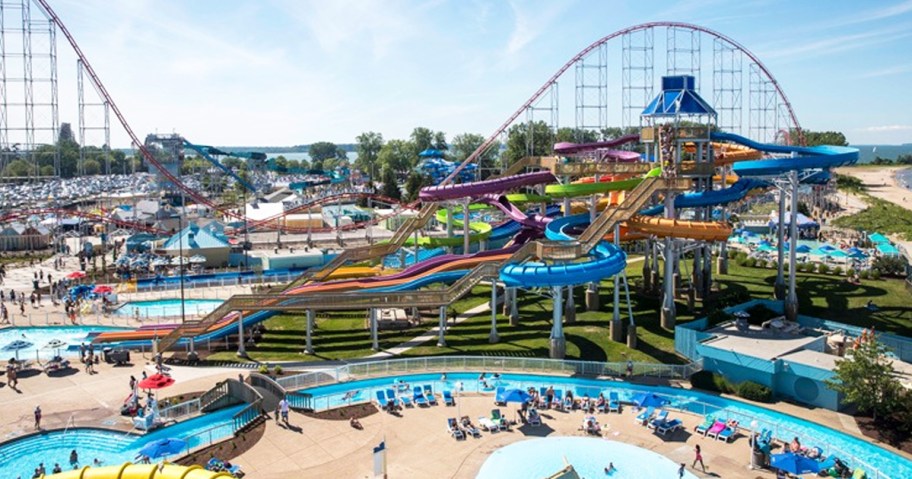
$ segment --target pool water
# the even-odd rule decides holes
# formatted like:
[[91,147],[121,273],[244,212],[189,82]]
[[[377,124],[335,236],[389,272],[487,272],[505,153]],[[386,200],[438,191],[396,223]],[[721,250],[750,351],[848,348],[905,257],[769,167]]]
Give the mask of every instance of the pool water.
[[2,477],[30,477],[41,461],[49,472],[57,462],[66,470],[69,469],[69,456],[71,451],[75,449],[79,457],[79,465],[92,465],[96,457],[105,465],[119,464],[128,461],[134,461],[139,450],[146,444],[152,441],[167,438],[190,438],[188,446],[192,449],[227,437],[233,434],[233,416],[245,406],[241,405],[217,411],[139,436],[118,431],[86,428],[71,429],[65,433],[57,431],[29,436],[0,445],[0,470]]
[[304,390],[312,395],[315,409],[320,410],[358,402],[373,401],[377,389],[397,388],[398,383],[404,384],[399,394],[411,396],[413,386],[429,384],[436,393],[443,390],[491,393],[498,387],[528,389],[552,386],[557,390],[573,390],[575,397],[597,397],[601,392],[607,397],[611,391],[617,392],[622,402],[630,402],[633,396],[642,392],[653,392],[669,399],[671,408],[688,411],[698,415],[714,414],[717,418],[734,419],[747,426],[756,419],[760,428],[770,428],[776,438],[800,437],[802,443],[822,447],[825,455],[834,454],[854,466],[879,469],[883,477],[894,479],[912,478],[912,461],[858,438],[803,419],[768,409],[696,391],[660,386],[641,385],[624,382],[556,376],[517,374],[504,374],[498,379],[493,379],[489,373],[484,383],[479,380],[479,373],[448,373],[444,381],[439,373],[369,379],[328,385]]
[[[154,317],[174,317],[181,316],[182,312],[181,303],[181,299],[168,299],[164,300],[142,301],[127,302],[115,311],[115,315],[133,317],[138,313],[141,318]],[[185,315],[191,315],[195,316],[208,314],[225,301],[219,300],[197,299],[185,299],[183,302],[184,306],[183,310]]]
[[70,326],[54,327],[16,327],[0,329],[0,360],[6,360],[16,356],[16,352],[4,348],[12,342],[18,340],[27,341],[33,345],[19,350],[18,354],[20,359],[36,360],[36,354],[42,359],[49,359],[56,354],[56,350],[43,348],[54,339],[66,342],[68,346],[60,350],[61,355],[70,355],[78,352],[79,343],[89,343],[93,335],[101,332],[123,330],[123,328],[96,326]]
[[[573,466],[580,477],[590,479],[603,477],[612,479],[677,478],[679,465],[663,456],[654,452],[621,442],[600,439],[580,437],[555,437],[526,440],[508,445],[493,452],[481,467],[476,479],[510,479],[543,478],[548,477],[565,467],[565,461]],[[696,479],[695,475],[685,470],[684,479]],[[611,462],[616,470],[610,473],[603,471]]]

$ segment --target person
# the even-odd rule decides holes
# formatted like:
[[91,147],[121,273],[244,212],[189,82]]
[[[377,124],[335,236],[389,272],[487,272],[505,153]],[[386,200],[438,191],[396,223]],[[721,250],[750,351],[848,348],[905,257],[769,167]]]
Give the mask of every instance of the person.
[[129,385],[130,391],[132,391],[135,389],[137,382],[136,378],[132,375],[130,376]]
[[545,396],[547,400],[546,403],[546,407],[550,409],[552,403],[555,395],[555,392],[553,386],[549,386],[549,387],[546,391]]
[[799,453],[801,450],[801,445],[799,440],[798,437],[794,437],[792,442],[789,445],[789,451],[793,453]]
[[363,429],[363,427],[359,421],[354,416],[350,418],[350,425],[351,427],[359,430]]
[[39,404],[35,409],[34,412],[35,426],[35,430],[40,429],[40,425],[42,417],[42,412]]
[[39,462],[39,466],[37,469],[38,472],[42,475],[46,474],[46,469],[43,462],[41,462],[40,464]]
[[42,477],[42,475],[38,468],[36,468],[33,474],[32,479],[38,479]]
[[695,468],[695,465],[699,462],[704,473],[706,470],[705,465],[702,456],[700,444],[696,444],[694,450],[695,454],[695,458],[692,465],[692,468]]
[[18,379],[17,375],[16,368],[11,365],[7,365],[7,371],[8,385],[15,390],[18,384]]
[[89,374],[94,374],[94,354],[90,349],[86,357],[85,368],[85,372]]
[[69,460],[70,466],[74,467],[78,466],[79,461],[77,452],[74,448],[70,453]]
[[283,397],[279,404],[280,410],[283,422],[288,425],[289,407],[288,401]]
[[148,376],[145,370],[143,370],[142,373],[142,379],[144,380],[148,378]]
[[93,461],[93,465],[97,467],[101,466],[102,465],[102,461],[100,459],[96,458]]
[[445,372],[443,373],[442,373],[440,381],[443,382],[445,382],[447,380],[447,376]]
[[608,468],[607,466],[604,470],[604,472],[607,474],[611,474],[616,471],[616,469],[612,462],[609,462]]
[[274,412],[275,422],[278,424],[280,420],[281,414],[280,404],[277,404]]
[[685,471],[685,463],[680,463],[680,468],[679,466],[678,473],[679,479],[683,479]]
[[62,467],[58,464],[60,463],[55,463],[54,468],[53,466],[52,473],[54,474],[61,473],[62,471]]
[[634,366],[632,360],[628,360],[626,364],[626,374],[628,378],[632,376],[633,374],[633,370]]

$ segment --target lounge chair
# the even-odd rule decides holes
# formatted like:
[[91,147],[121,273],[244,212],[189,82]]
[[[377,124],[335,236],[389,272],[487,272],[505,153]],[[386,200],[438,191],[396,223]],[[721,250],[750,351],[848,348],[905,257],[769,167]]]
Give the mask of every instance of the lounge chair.
[[584,417],[582,429],[588,434],[601,435],[601,428],[595,416],[589,415]]
[[737,422],[732,422],[725,427],[716,437],[717,440],[722,440],[725,442],[729,442],[735,435],[738,431],[738,426]]
[[230,465],[219,459],[214,457],[212,457],[208,462],[204,469],[215,472],[227,472],[236,477],[242,477],[243,473],[241,470],[241,466],[237,465]]
[[387,397],[383,390],[378,390],[375,392],[376,396],[377,405],[381,410],[386,408],[387,404]]
[[660,410],[647,424],[647,428],[651,429],[655,429],[659,426],[664,424],[668,418],[668,411],[664,410]]
[[464,431],[468,434],[470,434],[474,437],[480,437],[481,433],[479,429],[472,424],[468,416],[463,416],[461,419],[461,426]]
[[495,391],[495,396],[494,401],[495,405],[501,406],[505,406],[506,402],[502,399],[506,390],[505,386],[498,386]]
[[609,393],[608,410],[610,412],[616,412],[620,413],[621,409],[618,393],[613,391]]
[[651,419],[654,414],[655,410],[653,407],[649,407],[635,416],[634,422],[635,422],[641,425],[645,424]]
[[500,430],[499,426],[492,421],[489,417],[483,416],[479,416],[478,420],[480,426],[483,430],[491,432],[496,432]]
[[409,407],[413,406],[411,399],[407,396],[401,396],[397,395],[395,391],[391,388],[386,389],[387,398],[396,398],[402,406]]
[[853,473],[851,477],[853,479],[864,479],[867,477],[865,472],[864,470],[860,468],[856,468]]
[[725,422],[720,421],[716,421],[712,427],[708,429],[705,435],[707,437],[717,438],[718,435],[727,427]]
[[528,424],[531,426],[541,426],[541,416],[535,408],[530,408],[528,415]]
[[669,433],[672,433],[677,430],[683,428],[683,422],[676,418],[671,420],[666,421],[660,425],[656,425],[655,432],[663,436]]
[[491,421],[500,429],[505,430],[509,430],[509,424],[506,419],[502,415],[500,410],[495,408],[491,410]]
[[43,365],[43,369],[46,374],[52,372],[65,370],[70,368],[70,364],[69,360],[60,357],[56,357]]
[[453,406],[455,405],[455,401],[450,390],[443,390],[442,395],[446,406]]
[[426,399],[430,405],[437,405],[437,400],[435,395],[430,385],[424,385],[424,395]]
[[704,422],[700,424],[695,427],[695,432],[702,434],[705,436],[708,430],[716,423],[715,416],[711,415],[706,415],[704,421]]
[[459,426],[455,418],[447,418],[447,432],[452,436],[457,439],[465,439],[465,436],[462,430]]
[[413,390],[413,400],[416,405],[421,406],[427,406],[428,402],[424,395],[420,386],[415,386]]
[[556,407],[558,409],[562,409],[563,399],[563,391],[560,389],[558,389],[554,391],[554,396],[552,402],[552,407]]

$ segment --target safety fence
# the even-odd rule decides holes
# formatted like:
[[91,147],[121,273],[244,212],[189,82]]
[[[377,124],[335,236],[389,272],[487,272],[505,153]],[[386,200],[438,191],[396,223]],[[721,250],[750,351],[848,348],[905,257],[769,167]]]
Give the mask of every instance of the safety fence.
[[177,421],[178,420],[188,416],[199,414],[201,410],[200,402],[200,398],[196,398],[176,404],[160,409],[159,416],[164,419]]

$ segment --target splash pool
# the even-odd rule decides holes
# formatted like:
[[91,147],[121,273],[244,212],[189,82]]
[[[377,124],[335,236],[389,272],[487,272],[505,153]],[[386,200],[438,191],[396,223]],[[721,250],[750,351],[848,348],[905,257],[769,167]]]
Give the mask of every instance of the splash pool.
[[[662,386],[652,386],[609,380],[527,374],[504,374],[495,380],[489,375],[483,384],[479,379],[479,373],[460,373],[447,373],[446,379],[442,380],[440,373],[407,375],[351,381],[302,390],[312,395],[312,404],[317,411],[353,403],[371,401],[378,389],[396,388],[400,383],[402,391],[408,391],[411,386],[428,384],[437,392],[445,389],[494,394],[496,387],[527,389],[553,386],[556,390],[573,391],[575,396],[597,397],[599,393],[617,392],[621,400],[629,402],[636,393],[651,392],[662,396],[670,401],[670,408],[701,415],[712,414],[718,418],[733,419],[748,426],[755,420],[760,429],[767,428],[773,431],[774,438],[800,437],[802,444],[820,446],[826,455],[834,454],[853,466],[865,468],[870,476],[885,479],[912,478],[912,461],[866,441],[810,421],[761,407],[696,391]],[[872,475],[874,470],[879,471],[880,476]]]
[[220,410],[139,436],[118,431],[88,428],[74,428],[66,432],[58,431],[32,435],[0,445],[0,463],[2,467],[2,477],[31,477],[36,467],[43,462],[48,471],[58,462],[65,470],[73,468],[68,464],[71,450],[77,450],[80,465],[91,465],[96,458],[104,465],[118,464],[128,461],[134,461],[139,450],[150,441],[168,438],[181,438],[188,441],[189,450],[232,436],[234,429],[233,415],[245,406],[241,405]]
[[[580,477],[587,478],[605,477],[611,479],[677,478],[678,464],[657,453],[625,443],[600,439],[580,437],[556,437],[526,440],[508,445],[493,452],[483,464],[475,479],[509,479],[542,478],[547,477],[561,470],[565,466],[564,459],[573,466]],[[603,471],[611,462],[616,469],[609,474]],[[691,472],[685,471],[684,479],[697,479]]]
[[67,343],[67,347],[60,349],[61,356],[76,353],[80,343],[88,343],[94,335],[101,332],[123,330],[123,328],[96,326],[66,326],[64,327],[13,327],[0,330],[0,359],[6,360],[16,355],[15,351],[3,349],[13,341],[20,340],[32,343],[31,346],[19,350],[18,354],[21,359],[35,360],[37,353],[41,359],[49,359],[57,352],[52,349],[44,349],[45,345],[56,339]]
[[[154,317],[172,317],[181,316],[182,312],[181,307],[181,300],[177,299],[168,299],[164,300],[141,301],[127,302],[115,311],[115,315],[132,317],[138,314],[141,318]],[[196,316],[208,314],[222,304],[223,300],[193,299],[184,299],[184,313],[188,316]]]

